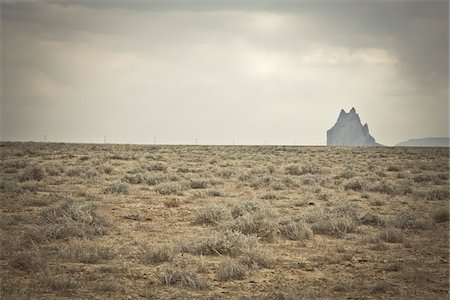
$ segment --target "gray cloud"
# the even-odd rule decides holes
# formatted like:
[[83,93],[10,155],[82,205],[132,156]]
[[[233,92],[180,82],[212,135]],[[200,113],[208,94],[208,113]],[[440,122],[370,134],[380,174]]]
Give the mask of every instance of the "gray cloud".
[[325,130],[332,126],[340,109],[355,106],[364,121],[368,121],[373,135],[382,143],[392,144],[411,137],[433,135],[448,135],[448,2],[374,2],[208,1],[70,1],[70,5],[62,2],[32,3],[1,3],[2,139],[35,139],[46,134],[60,140],[87,141],[99,140],[106,133],[119,142],[151,142],[156,134],[161,142],[192,142],[197,135],[204,143],[230,143],[233,138],[242,143],[288,143],[323,144]]

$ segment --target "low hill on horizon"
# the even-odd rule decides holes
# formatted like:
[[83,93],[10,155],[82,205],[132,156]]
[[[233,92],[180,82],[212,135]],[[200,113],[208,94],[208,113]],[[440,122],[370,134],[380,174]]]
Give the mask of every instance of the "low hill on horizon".
[[450,137],[429,137],[427,138],[422,138],[410,139],[406,141],[397,144],[394,146],[401,147],[450,147]]

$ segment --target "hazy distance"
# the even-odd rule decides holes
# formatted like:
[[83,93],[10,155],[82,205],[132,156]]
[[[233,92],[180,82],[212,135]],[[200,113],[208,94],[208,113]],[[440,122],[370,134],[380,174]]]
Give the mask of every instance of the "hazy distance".
[[363,123],[369,123],[371,133],[380,144],[393,145],[414,137],[449,136],[448,73],[449,5],[448,1],[214,1],[184,1],[180,0],[152,1],[95,1],[81,1],[1,2],[1,140],[42,141],[46,135],[48,141],[71,142],[103,142],[105,134],[109,143],[154,143],[187,144],[221,144],[273,144],[326,145],[326,131],[336,122],[341,109],[356,108]]

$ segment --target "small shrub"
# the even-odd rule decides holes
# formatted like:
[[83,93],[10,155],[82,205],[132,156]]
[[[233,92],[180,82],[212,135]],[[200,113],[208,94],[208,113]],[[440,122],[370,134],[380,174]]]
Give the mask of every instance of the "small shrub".
[[154,163],[153,163],[146,166],[144,167],[149,171],[155,171],[166,172],[167,170],[167,166],[162,163],[158,162]]
[[208,196],[215,197],[222,197],[223,195],[223,193],[222,192],[218,190],[215,190],[211,189],[213,190],[208,190],[207,192]]
[[59,175],[63,173],[64,169],[62,166],[58,165],[49,165],[45,167],[45,169],[46,173],[51,176],[55,176]]
[[384,201],[380,199],[373,199],[369,201],[369,205],[374,206],[383,206],[385,205],[385,201]]
[[253,235],[245,235],[240,232],[231,230],[219,231],[214,235],[198,240],[191,242],[183,242],[180,246],[181,251],[194,254],[211,255],[228,255],[235,257],[244,253],[248,253],[254,249],[256,249],[258,244],[258,238]]
[[228,258],[223,261],[223,262],[219,264],[218,271],[218,279],[222,281],[231,280],[241,280],[249,276],[249,271],[248,266],[234,259]]
[[313,237],[313,233],[309,225],[302,220],[296,221],[291,217],[281,221],[279,230],[280,230],[281,235],[288,239],[293,240],[303,241],[311,239]]
[[354,179],[345,184],[344,189],[346,190],[361,191],[365,185],[365,184],[362,180],[358,179]]
[[385,242],[390,243],[403,243],[405,240],[405,238],[402,231],[398,229],[394,228],[388,228],[384,230],[378,235],[378,237],[379,239]]
[[79,167],[75,167],[71,168],[66,171],[66,175],[72,177],[77,177],[81,176],[83,172],[83,168]]
[[113,253],[110,248],[103,246],[91,243],[84,241],[74,241],[64,248],[59,250],[59,254],[61,258],[67,259],[87,264],[96,264],[112,258],[113,257]]
[[223,207],[209,204],[207,206],[196,209],[195,213],[196,217],[196,218],[194,223],[198,224],[215,225],[216,225],[227,217],[227,212]]
[[155,186],[155,191],[160,194],[163,195],[176,195],[181,194],[184,189],[184,188],[180,183],[172,182],[163,182],[165,183],[161,183]]
[[190,183],[189,184],[191,189],[204,189],[208,188],[209,184],[209,182],[202,180],[192,180],[188,182]]
[[426,229],[430,227],[430,224],[428,220],[424,217],[417,214],[416,212],[412,211],[407,211],[409,212],[404,212],[399,215],[391,222],[394,227],[404,229]]
[[56,291],[60,293],[66,293],[75,288],[78,286],[71,278],[72,277],[67,274],[58,274],[60,275],[53,276],[49,276],[43,277],[43,285],[46,287]]
[[172,244],[165,244],[167,245],[158,246],[152,249],[152,247],[148,245],[141,245],[139,254],[139,258],[144,264],[154,263],[171,262],[174,258],[178,251],[176,247]]
[[250,201],[245,201],[241,202],[239,201],[234,203],[231,209],[231,214],[233,218],[236,218],[243,215],[247,213],[251,213],[256,212],[263,210],[263,206],[260,202]]
[[18,193],[22,192],[22,189],[14,182],[4,180],[0,180],[0,190],[1,192]]
[[320,166],[312,164],[307,164],[309,165],[300,166],[296,165],[292,165],[285,168],[285,173],[289,175],[294,175],[299,176],[297,175],[312,174],[316,174],[321,173],[321,169]]
[[125,182],[118,181],[112,183],[104,189],[104,192],[108,194],[129,194],[129,184]]
[[21,251],[16,254],[14,258],[12,258],[9,262],[9,266],[10,266],[16,269],[24,271],[36,272],[40,270],[46,262],[42,254],[35,252],[37,251],[31,251],[27,250],[25,251]]
[[24,169],[22,175],[21,173],[20,180],[23,181],[27,181],[31,180],[40,181],[44,179],[46,174],[45,175],[45,170],[43,166],[39,165],[35,165],[33,166],[29,166]]
[[275,217],[272,212],[268,209],[263,209],[263,210],[252,212],[250,212],[236,218],[232,221],[228,223],[223,225],[224,228],[229,229],[240,231],[244,234],[250,235],[254,234],[266,241],[270,242],[274,241],[278,232],[278,224]]
[[75,236],[78,237],[90,238],[96,236],[106,234],[107,228],[109,224],[102,216],[97,213],[96,206],[91,202],[86,202],[76,203],[71,199],[67,199],[49,208],[45,209],[42,213],[43,218],[51,225],[47,233],[48,237],[58,239]]
[[210,283],[204,279],[198,277],[197,273],[187,271],[175,268],[169,268],[171,269],[166,269],[160,277],[161,283],[166,286],[179,285],[187,287],[194,289],[210,289]]
[[387,169],[387,171],[392,172],[397,172],[401,171],[400,167],[396,165],[390,165]]
[[165,200],[164,199],[164,203],[165,207],[169,208],[173,208],[178,207],[180,206],[182,202],[179,198],[173,197],[172,197]]
[[448,200],[450,196],[448,188],[436,188],[438,189],[433,189],[425,191],[418,191],[414,193],[414,196],[419,199],[432,200],[430,201],[437,200]]
[[366,225],[377,226],[383,226],[385,225],[385,221],[383,220],[377,215],[371,213],[367,213],[363,216],[362,216],[360,220],[362,224]]
[[435,211],[433,214],[433,220],[437,223],[441,223],[448,222],[449,220],[449,213],[448,209],[440,209],[442,210]]
[[372,288],[371,293],[374,294],[385,293],[391,288],[390,284],[384,281],[379,282],[375,283],[373,287]]

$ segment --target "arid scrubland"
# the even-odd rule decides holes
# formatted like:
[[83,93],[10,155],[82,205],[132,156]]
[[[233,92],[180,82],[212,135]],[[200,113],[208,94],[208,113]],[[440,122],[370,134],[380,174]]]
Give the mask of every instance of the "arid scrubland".
[[372,299],[447,299],[449,275],[449,148],[358,148],[247,146],[161,146],[28,143],[1,143],[0,299],[110,298],[117,299],[190,299],[324,299],[347,298]]

